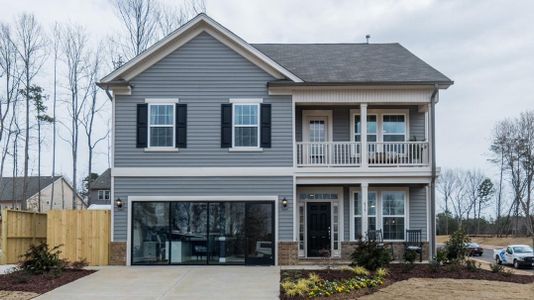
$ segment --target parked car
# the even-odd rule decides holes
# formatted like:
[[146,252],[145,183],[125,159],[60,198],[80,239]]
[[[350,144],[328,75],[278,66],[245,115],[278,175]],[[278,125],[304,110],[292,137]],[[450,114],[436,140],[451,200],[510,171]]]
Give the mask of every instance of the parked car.
[[530,246],[526,245],[509,245],[505,248],[499,249],[494,249],[494,258],[498,264],[513,264],[514,268],[527,267],[534,267],[534,251]]
[[480,247],[480,245],[476,243],[470,242],[471,243],[466,243],[467,255],[470,256],[482,256],[484,251],[482,247]]

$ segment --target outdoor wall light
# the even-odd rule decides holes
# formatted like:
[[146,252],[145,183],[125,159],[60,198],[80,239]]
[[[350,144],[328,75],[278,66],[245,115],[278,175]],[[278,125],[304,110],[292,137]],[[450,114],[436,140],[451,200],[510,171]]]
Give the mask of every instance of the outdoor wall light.
[[123,204],[122,200],[119,198],[115,201],[115,203],[117,207],[118,208],[122,208]]
[[285,209],[287,207],[288,203],[287,199],[286,198],[285,196],[282,200],[282,205]]

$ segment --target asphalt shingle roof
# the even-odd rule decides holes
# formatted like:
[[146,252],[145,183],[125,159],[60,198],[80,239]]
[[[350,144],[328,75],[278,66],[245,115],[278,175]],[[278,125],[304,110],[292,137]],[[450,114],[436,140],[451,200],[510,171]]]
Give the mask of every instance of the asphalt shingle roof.
[[111,169],[107,168],[109,169],[106,170],[98,177],[91,183],[91,190],[101,190],[99,189],[106,190],[110,190],[111,188]]
[[431,82],[445,84],[453,84],[450,79],[413,54],[398,43],[378,44],[251,44],[257,49],[306,82],[321,83],[406,83]]
[[[22,200],[23,195],[23,185],[24,177],[3,177],[0,182],[0,201]],[[38,176],[28,176],[28,188],[27,197],[30,197],[38,193],[39,189],[39,183]],[[43,189],[60,178],[62,176],[41,176],[41,189]],[[13,188],[15,191],[15,199],[13,199]]]

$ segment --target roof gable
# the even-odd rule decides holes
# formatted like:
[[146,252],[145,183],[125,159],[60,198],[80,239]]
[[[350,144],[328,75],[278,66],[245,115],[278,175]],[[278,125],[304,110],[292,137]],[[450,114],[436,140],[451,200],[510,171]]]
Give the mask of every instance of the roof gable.
[[200,14],[161,40],[108,75],[101,79],[100,85],[105,86],[118,81],[123,81],[127,82],[162,59],[176,50],[201,33],[206,32],[250,61],[274,77],[280,79],[289,79],[295,82],[302,82],[302,80],[273,60],[218,23],[204,14]]
[[[20,200],[23,196],[23,187],[24,177],[4,177],[1,179],[0,192],[0,201],[5,201]],[[39,192],[39,176],[29,176],[27,180],[27,197],[29,198]],[[48,186],[62,177],[58,176],[50,177],[52,176],[41,176],[40,185],[42,191],[44,189]]]

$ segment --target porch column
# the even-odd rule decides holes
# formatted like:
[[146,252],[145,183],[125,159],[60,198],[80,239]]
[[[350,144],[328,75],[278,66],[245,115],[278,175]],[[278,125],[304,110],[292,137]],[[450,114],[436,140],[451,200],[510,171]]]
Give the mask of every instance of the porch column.
[[[367,168],[368,166],[368,157],[367,134],[367,103],[363,103],[361,104],[360,105],[360,121],[361,129],[360,127],[361,153],[361,167],[363,168]],[[367,196],[367,191],[366,194]]]
[[362,211],[362,235],[363,239],[367,240],[368,222],[368,207],[367,209],[368,203],[368,183],[362,183],[361,186],[361,191]]

